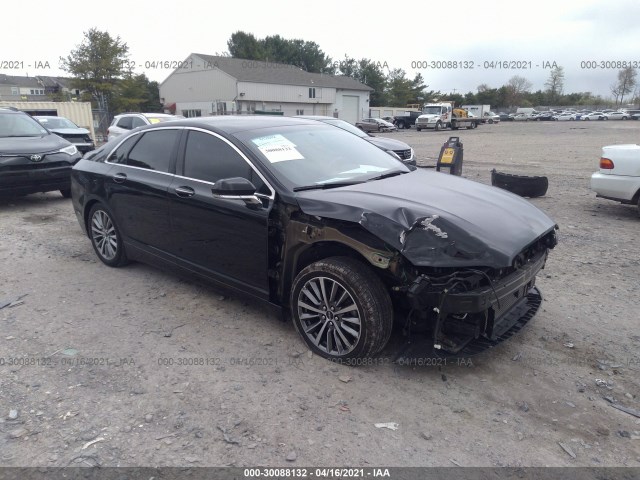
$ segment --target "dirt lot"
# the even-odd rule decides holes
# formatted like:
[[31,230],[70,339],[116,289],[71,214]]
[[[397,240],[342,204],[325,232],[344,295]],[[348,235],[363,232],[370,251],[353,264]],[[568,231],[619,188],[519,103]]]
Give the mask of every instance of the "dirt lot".
[[[548,196],[532,201],[560,224],[560,243],[537,281],[546,299],[537,317],[515,338],[467,363],[415,368],[390,364],[391,348],[379,364],[357,368],[335,365],[310,354],[290,324],[243,298],[227,297],[209,286],[192,283],[139,263],[115,270],[100,263],[78,225],[70,201],[53,192],[0,202],[0,300],[22,297],[23,303],[0,309],[0,466],[56,466],[79,465],[127,466],[316,465],[351,466],[640,466],[640,419],[611,407],[607,396],[628,407],[640,410],[640,334],[638,323],[640,280],[639,220],[636,208],[594,198],[587,185],[604,144],[638,142],[640,122],[611,121],[486,125],[472,131],[458,131],[465,148],[464,177],[490,184],[490,169],[550,176]],[[423,164],[433,164],[443,142],[454,133],[410,130],[387,134],[413,145]],[[373,426],[377,422],[398,422],[397,431]]]

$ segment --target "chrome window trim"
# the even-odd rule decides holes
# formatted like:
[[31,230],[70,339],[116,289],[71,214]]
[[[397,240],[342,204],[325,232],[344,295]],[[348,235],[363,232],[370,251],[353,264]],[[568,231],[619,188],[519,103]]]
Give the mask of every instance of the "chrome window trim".
[[160,174],[167,175],[174,177],[176,176],[174,173],[166,172],[150,169],[123,164],[111,162],[110,163],[109,159],[114,152],[126,141],[135,136],[140,135],[149,131],[162,130],[170,129],[177,130],[183,130],[185,127],[160,127],[156,129],[140,131],[127,136],[118,143],[109,153],[106,158],[104,163],[117,166],[130,168],[144,171],[148,172],[152,172]]
[[[253,164],[242,151],[241,151],[231,142],[222,136],[212,131],[196,127],[184,127],[185,130],[190,130],[197,131],[214,136],[228,144],[250,167],[254,171],[270,190],[271,194],[267,195],[259,193],[255,193],[256,196],[273,200],[275,199],[275,190],[263,175],[257,170]],[[176,174],[175,177],[182,178],[210,185],[214,185],[214,183],[207,181],[179,175]]]

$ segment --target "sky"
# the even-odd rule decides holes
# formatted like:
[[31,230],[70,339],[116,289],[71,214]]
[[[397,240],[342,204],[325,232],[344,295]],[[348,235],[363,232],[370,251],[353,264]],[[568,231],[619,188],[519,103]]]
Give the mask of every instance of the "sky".
[[410,78],[421,72],[428,89],[449,93],[475,92],[481,83],[497,89],[515,75],[523,76],[533,84],[532,90],[544,89],[552,66],[563,66],[565,74],[564,93],[587,91],[608,97],[622,63],[640,67],[640,3],[636,0],[539,0],[535,2],[459,0],[452,2],[370,0],[366,2],[327,0],[311,2],[285,0],[220,2],[189,1],[181,2],[139,2],[115,0],[87,3],[60,0],[55,3],[33,0],[29,5],[29,14],[10,21],[5,17],[0,33],[0,75],[67,75],[59,67],[59,58],[66,56],[83,41],[85,31],[94,27],[126,42],[136,73],[144,73],[152,80],[162,82],[172,71],[162,66],[153,68],[153,63],[182,61],[192,52],[213,55],[227,51],[227,39],[238,30],[254,34],[258,38],[278,34],[287,39],[297,38],[316,42],[325,53],[336,61],[349,57],[370,59],[387,69],[402,68]]

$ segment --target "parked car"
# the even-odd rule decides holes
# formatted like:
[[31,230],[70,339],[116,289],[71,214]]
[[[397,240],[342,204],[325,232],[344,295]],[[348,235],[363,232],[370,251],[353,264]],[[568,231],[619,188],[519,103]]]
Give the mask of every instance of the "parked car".
[[633,109],[629,109],[624,111],[629,115],[629,119],[632,120],[637,120],[640,116],[640,110]]
[[485,117],[484,117],[487,123],[491,124],[495,123],[499,123],[501,119],[499,115],[491,111],[487,112],[485,112]]
[[374,131],[378,132],[389,131],[395,131],[399,128],[393,124],[379,118],[366,118],[354,124],[356,127],[366,132],[370,132]]
[[598,112],[593,112],[586,114],[580,118],[582,120],[588,121],[593,120],[607,120],[608,118],[607,114],[604,113],[600,111],[596,111]]
[[79,127],[70,120],[64,117],[56,116],[35,116],[33,117],[50,131],[74,144],[79,151],[83,154],[94,149],[95,145],[88,129]]
[[570,112],[565,112],[558,114],[553,117],[555,121],[575,121],[576,117],[574,113]]
[[501,121],[513,121],[513,115],[509,114],[505,112],[500,112],[499,115]]
[[617,111],[608,113],[607,114],[608,119],[613,120],[626,120],[630,119],[631,115],[627,112]]
[[177,119],[184,118],[183,116],[158,113],[124,113],[115,116],[111,124],[107,130],[108,140],[111,140],[138,127],[175,120]]
[[294,118],[301,118],[319,121],[341,128],[375,145],[385,151],[392,154],[400,159],[404,164],[416,166],[416,159],[414,149],[404,142],[395,139],[384,137],[378,137],[362,131],[362,130],[347,122],[333,117],[323,116],[298,116]]
[[523,113],[518,113],[520,114],[516,114],[513,118],[514,121],[529,121],[531,117],[530,116],[530,115]]
[[64,197],[70,197],[70,179],[71,167],[82,157],[75,145],[48,130],[29,115],[16,109],[0,108],[0,196],[14,196],[59,190]]
[[164,266],[254,297],[290,315],[306,346],[320,356],[347,363],[356,358],[370,357],[383,350],[390,337],[395,314],[400,325],[433,332],[424,345],[425,352],[454,352],[461,355],[473,348],[489,348],[517,331],[533,317],[543,301],[534,281],[556,241],[556,223],[531,203],[511,193],[454,175],[405,166],[377,147],[342,129],[316,121],[286,117],[218,117],[188,119],[143,127],[90,153],[72,169],[73,206],[81,228],[86,231],[98,258],[109,267],[123,266],[130,259]]
[[554,116],[555,116],[554,112],[546,111],[548,112],[539,112],[539,113],[535,115],[535,120],[538,121],[550,121],[555,120]]
[[637,204],[640,216],[640,146],[636,144],[624,144],[603,147],[599,165],[599,171],[593,174],[591,178],[591,188],[599,197],[617,201],[626,204]]

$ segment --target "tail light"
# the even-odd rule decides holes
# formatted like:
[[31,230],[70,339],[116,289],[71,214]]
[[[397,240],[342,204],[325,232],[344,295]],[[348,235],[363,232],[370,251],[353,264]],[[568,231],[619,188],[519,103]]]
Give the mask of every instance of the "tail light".
[[604,157],[603,156],[600,160],[600,169],[614,169],[614,164],[612,160]]

